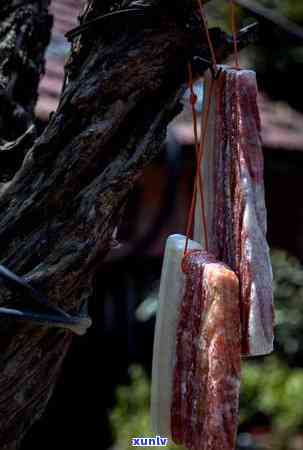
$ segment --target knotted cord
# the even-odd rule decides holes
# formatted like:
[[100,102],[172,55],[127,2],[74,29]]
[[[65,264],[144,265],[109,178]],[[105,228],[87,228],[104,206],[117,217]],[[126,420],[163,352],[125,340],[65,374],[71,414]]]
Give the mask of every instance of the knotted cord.
[[[197,99],[193,86],[192,66],[189,63],[188,67],[189,79],[190,101],[192,113],[194,137],[195,142],[196,164],[196,169],[194,185],[192,198],[186,226],[186,239],[184,251],[184,256],[187,254],[189,237],[193,224],[197,196],[198,190],[200,195],[202,219],[205,242],[205,250],[208,251],[208,237],[206,215],[205,209],[204,192],[203,180],[200,168],[203,160],[204,150],[209,116],[212,92],[213,90],[213,81],[211,82],[210,93],[207,99],[205,114],[202,118],[201,126],[200,143],[198,139],[197,118],[195,106]],[[207,19],[205,13],[201,0],[197,0],[205,31],[211,55],[213,72],[215,78],[217,77],[218,73],[217,61],[214,49],[209,32]],[[181,263],[183,267],[183,263],[184,257]]]
[[[203,180],[200,169],[203,159],[206,136],[208,122],[210,109],[211,100],[213,89],[214,83],[212,79],[210,89],[210,93],[208,97],[206,106],[205,115],[205,119],[203,124],[201,124],[201,132],[200,143],[197,138],[195,142],[196,154],[196,165],[197,163],[195,178],[193,193],[189,212],[188,217],[186,231],[186,240],[184,252],[184,256],[187,254],[189,237],[193,224],[195,208],[196,204],[197,194],[199,188],[202,214],[202,220],[204,232],[205,242],[205,250],[208,251],[208,237],[206,215],[205,210],[204,191]],[[195,118],[194,123],[194,127],[197,127],[197,122]],[[195,136],[197,136],[197,132],[194,132]]]
[[204,7],[201,0],[197,0],[198,5],[200,14],[203,21],[204,29],[206,36],[209,48],[211,55],[212,65],[215,76],[217,75],[218,68],[217,67],[217,60],[213,44],[210,35],[207,18],[204,8]]
[[[190,98],[191,111],[192,110],[193,127],[195,146],[196,162],[199,167],[199,151],[200,147],[198,139],[198,135],[197,116],[195,107],[197,100],[197,96],[194,91],[194,85],[193,80],[192,67],[190,63],[188,65],[189,82]],[[199,189],[200,196],[202,205],[204,204],[203,185],[202,177],[200,171],[197,171],[197,176],[196,181],[194,184],[194,192],[192,201],[190,209],[189,219],[187,224],[186,235],[188,237],[190,233],[192,225],[195,205],[196,203],[197,190]],[[186,251],[188,244],[188,238],[186,244]],[[203,222],[205,226],[206,231],[206,222]]]
[[[210,109],[211,99],[214,85],[214,81],[217,77],[219,72],[215,51],[211,39],[209,31],[208,23],[204,8],[201,0],[197,0],[198,5],[202,20],[211,56],[213,73],[213,78],[210,86],[210,90],[205,107],[205,114],[202,115],[200,142],[198,141],[197,116],[195,106],[197,101],[197,97],[194,91],[193,82],[192,68],[190,64],[188,66],[189,80],[188,84],[190,92],[190,103],[192,112],[193,128],[195,145],[196,161],[197,166],[195,176],[193,192],[191,203],[188,215],[186,230],[186,241],[184,251],[184,256],[187,254],[189,237],[193,224],[197,195],[199,190],[201,205],[202,220],[205,242],[205,249],[207,252],[209,247],[204,195],[204,191],[203,180],[201,172],[201,166],[203,159],[206,136]],[[230,0],[230,13],[234,50],[235,68],[240,71],[239,53],[238,49],[235,5],[234,0]],[[184,258],[183,256],[182,267]]]

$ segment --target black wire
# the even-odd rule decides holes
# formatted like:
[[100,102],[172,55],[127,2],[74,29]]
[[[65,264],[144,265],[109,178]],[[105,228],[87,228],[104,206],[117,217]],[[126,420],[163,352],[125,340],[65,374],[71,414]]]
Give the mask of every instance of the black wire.
[[38,291],[34,288],[23,278],[17,275],[4,266],[0,264],[0,276],[5,282],[9,286],[14,289],[18,289],[19,291],[23,292],[33,299],[38,303],[50,309],[54,313],[61,315],[64,317],[70,317],[65,311],[60,308],[50,304],[45,296]]
[[87,328],[91,325],[91,319],[87,316],[71,316],[62,309],[56,306],[50,304],[46,297],[28,283],[26,279],[17,275],[2,265],[0,265],[0,276],[2,279],[10,288],[18,290],[30,297],[40,305],[48,308],[52,313],[38,313],[34,311],[0,307],[0,317],[8,318],[12,318],[20,320],[25,320],[30,322],[37,323],[47,326],[52,326],[65,328],[71,330],[77,334],[81,335],[85,333]]
[[91,29],[94,25],[99,24],[104,21],[114,18],[119,18],[119,17],[123,18],[123,16],[133,17],[144,16],[144,10],[137,8],[132,8],[128,9],[120,10],[115,11],[99,16],[76,27],[68,31],[64,36],[70,41],[72,40],[81,34]]

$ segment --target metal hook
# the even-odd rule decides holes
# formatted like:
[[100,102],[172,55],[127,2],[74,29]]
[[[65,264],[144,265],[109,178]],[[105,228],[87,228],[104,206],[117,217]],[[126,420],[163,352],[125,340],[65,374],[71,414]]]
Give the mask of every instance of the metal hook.
[[213,79],[216,80],[218,79],[222,70],[222,68],[221,67],[217,65],[216,68],[214,67],[212,62],[210,59],[199,56],[195,56],[193,59],[193,60],[195,64],[198,60],[199,63],[202,63],[201,68],[202,69],[201,72],[205,72],[208,69],[210,69]]
[[213,80],[218,80],[218,78],[219,78],[222,71],[222,67],[217,65],[215,69],[213,65],[211,65],[210,69],[211,71]]

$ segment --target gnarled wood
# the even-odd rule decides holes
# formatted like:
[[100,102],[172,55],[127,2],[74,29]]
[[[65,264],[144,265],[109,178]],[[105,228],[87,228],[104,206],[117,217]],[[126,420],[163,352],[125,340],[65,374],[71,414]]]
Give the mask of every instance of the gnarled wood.
[[[35,142],[31,149],[22,150],[26,155],[21,168],[9,182],[0,184],[0,263],[26,278],[34,286],[45,294],[53,305],[59,305],[68,312],[75,313],[89,297],[92,289],[92,280],[103,258],[111,247],[112,233],[119,220],[128,194],[145,165],[160,151],[166,132],[167,125],[180,108],[179,101],[186,78],[186,67],[195,42],[204,56],[208,51],[199,27],[192,33],[185,26],[194,4],[191,0],[175,3],[162,0],[151,2],[143,1],[119,3],[135,4],[150,7],[152,21],[145,16],[139,24],[112,20],[109,27],[93,27],[75,39],[66,68],[66,85],[58,108],[44,132]],[[14,450],[32,423],[41,416],[50,397],[72,337],[70,332],[1,319],[0,326],[0,449]],[[0,111],[0,134],[2,149],[17,151],[18,145],[5,142],[20,137],[32,120],[39,74],[43,71],[43,51],[48,40],[50,20],[47,10],[48,0],[32,0],[21,4],[18,0],[2,1],[0,15],[0,45],[6,50],[0,54],[0,76],[3,98],[7,99],[8,106]],[[89,21],[118,7],[115,0],[86,0],[79,23]],[[26,300],[10,290],[1,289],[0,306],[26,306]],[[224,33],[216,33],[219,47],[224,45]],[[18,168],[17,164],[10,171],[10,177]],[[12,43],[5,32],[11,30]],[[16,58],[15,47],[21,49]]]
[[25,132],[32,122],[34,113],[34,109],[37,98],[37,90],[40,76],[44,70],[44,53],[49,41],[52,22],[52,17],[48,12],[48,6],[51,0],[30,0],[26,1],[14,0],[0,0],[0,142],[4,140],[12,141]]
[[[76,41],[67,69],[69,80],[57,111],[51,119],[45,131],[27,154],[20,170],[10,182],[0,185],[0,262],[21,275],[46,294],[52,304],[58,304],[68,312],[75,313],[90,295],[93,277],[103,257],[110,248],[112,234],[127,195],[143,168],[158,152],[165,137],[166,126],[179,109],[180,88],[185,80],[186,61],[190,43],[184,28],[178,24],[175,15],[166,10],[166,15],[160,14],[157,23],[132,30],[122,27],[103,38],[97,28]],[[71,341],[71,334],[65,331],[32,325],[26,325],[1,319],[0,400],[0,448],[14,449],[28,428],[43,412],[60,371],[61,363]],[[0,305],[25,305],[25,300],[6,290],[1,290]],[[83,18],[98,14],[97,3],[87,2]],[[112,2],[102,2],[109,8]]]

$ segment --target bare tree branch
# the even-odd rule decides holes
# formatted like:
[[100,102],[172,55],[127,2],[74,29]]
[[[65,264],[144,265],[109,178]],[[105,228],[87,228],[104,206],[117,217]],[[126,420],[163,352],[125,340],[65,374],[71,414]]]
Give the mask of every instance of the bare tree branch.
[[[175,17],[167,15],[152,27],[137,30],[133,34],[126,29],[115,29],[112,36],[103,37],[96,29],[74,46],[68,68],[69,80],[57,111],[51,119],[47,129],[28,153],[20,170],[10,182],[0,185],[0,233],[1,263],[20,275],[46,295],[50,302],[70,313],[76,312],[91,294],[93,276],[110,246],[113,230],[119,219],[120,211],[132,186],[145,165],[157,154],[165,137],[166,126],[179,109],[178,101],[186,75],[186,64],[191,38],[176,22]],[[6,320],[1,322],[0,395],[0,448],[14,450],[29,426],[41,416],[51,394],[63,360],[72,338],[69,332]],[[2,306],[26,308],[25,300],[15,292],[2,289],[0,302]]]
[[252,15],[261,21],[265,21],[267,26],[275,25],[286,33],[291,38],[296,42],[300,44],[303,40],[303,29],[299,26],[288,19],[286,17],[282,16],[273,10],[269,8],[267,8],[252,0],[235,0],[235,3],[242,7],[246,10]]
[[34,125],[31,125],[26,132],[14,141],[11,142],[3,141],[0,147],[0,182],[6,182],[13,178],[15,174],[20,168],[23,162],[25,156],[27,152],[33,145],[35,141],[36,137],[36,131]]
[[52,19],[48,12],[49,0],[34,0],[22,2],[15,0],[0,0],[0,41],[1,45],[0,60],[0,135],[2,139],[10,141],[15,139],[25,132],[32,122],[37,95],[37,89],[40,77],[44,70],[44,53],[49,41]]
[[[51,119],[45,131],[26,154],[23,164],[12,180],[0,185],[0,263],[22,276],[34,287],[44,293],[52,305],[57,305],[70,314],[76,313],[91,295],[93,278],[111,246],[113,230],[119,222],[122,208],[133,185],[143,169],[160,150],[166,134],[167,125],[180,109],[180,101],[187,75],[186,68],[188,59],[196,56],[207,55],[207,45],[200,28],[189,27],[193,3],[184,2],[184,8],[167,8],[161,1],[153,14],[153,22],[130,29],[127,24],[113,24],[112,29],[103,32],[95,26],[75,39],[66,69],[67,81],[58,109]],[[46,406],[60,371],[61,364],[71,342],[71,332],[8,321],[1,321],[0,392],[0,448],[14,450],[32,423],[40,417]],[[5,90],[13,93],[13,100],[27,111],[32,111],[34,101],[17,96],[17,86],[24,78],[19,73],[20,65],[5,78],[3,61],[0,70]],[[116,5],[114,1],[87,0],[80,18],[81,23],[107,13]],[[18,293],[2,288],[0,306],[26,308],[26,301]],[[225,33],[215,29],[212,35],[219,54],[225,55],[228,42]],[[7,58],[12,58],[13,48],[7,45]],[[18,29],[11,18],[11,28]],[[5,42],[5,36],[0,34],[0,38]],[[35,64],[36,74],[40,71]],[[3,121],[8,119],[2,113]]]

